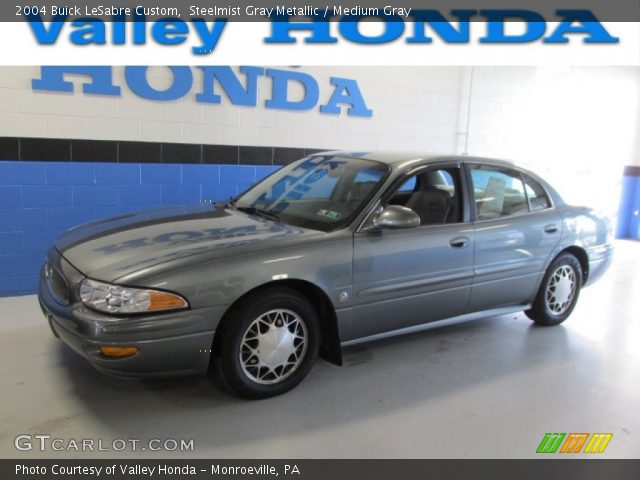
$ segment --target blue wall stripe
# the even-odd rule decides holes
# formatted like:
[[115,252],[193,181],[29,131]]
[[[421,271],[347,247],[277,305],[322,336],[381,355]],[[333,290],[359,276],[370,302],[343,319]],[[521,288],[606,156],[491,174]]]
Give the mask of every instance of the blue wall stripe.
[[280,166],[160,164],[44,162],[1,161],[0,166],[0,296],[34,293],[37,288],[38,275],[46,252],[57,236],[77,224],[146,209],[164,206],[223,200],[236,195],[250,185],[277,170]]
[[640,240],[640,216],[633,214],[640,209],[640,175],[630,174],[625,174],[621,186],[621,196],[620,207],[618,211],[618,216],[615,237],[620,238],[633,239]]
[[640,240],[640,176],[636,176],[635,179],[634,194],[634,198],[630,214],[629,225],[628,237],[636,240]]

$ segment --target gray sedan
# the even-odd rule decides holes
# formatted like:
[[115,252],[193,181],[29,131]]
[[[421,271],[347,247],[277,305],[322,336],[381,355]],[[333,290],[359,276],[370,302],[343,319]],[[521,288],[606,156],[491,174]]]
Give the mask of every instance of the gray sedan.
[[463,156],[433,156],[355,152],[324,152],[307,157],[284,167],[231,201],[131,214],[79,226],[62,235],[48,253],[39,288],[40,303],[54,333],[101,371],[123,377],[217,373],[232,391],[247,398],[262,398],[287,392],[307,375],[318,355],[340,365],[343,346],[459,321],[524,310],[535,323],[547,326],[561,324],[572,312],[582,287],[597,280],[611,263],[611,224],[588,208],[567,205],[552,187],[535,174],[503,161]]

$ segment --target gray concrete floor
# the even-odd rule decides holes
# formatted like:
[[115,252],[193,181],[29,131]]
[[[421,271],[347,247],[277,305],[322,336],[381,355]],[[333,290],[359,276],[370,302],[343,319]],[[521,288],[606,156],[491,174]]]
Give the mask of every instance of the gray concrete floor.
[[153,381],[119,380],[103,376],[51,335],[33,296],[0,299],[0,457],[17,458],[56,456],[116,457],[157,455],[148,452],[94,453],[17,452],[13,447],[15,435],[43,433],[66,439],[95,438],[110,442],[115,438],[194,438],[195,452],[159,455],[218,458],[355,457],[393,458],[398,457],[533,457],[544,432],[614,432],[605,457],[638,457],[640,450],[640,326],[638,303],[640,298],[640,243],[619,242],[614,267],[602,281],[584,290],[574,314],[564,325],[554,328],[538,328],[521,314],[496,317],[379,342],[347,350],[344,368],[319,361],[307,379],[296,389],[285,396],[251,403],[233,398],[206,378]]

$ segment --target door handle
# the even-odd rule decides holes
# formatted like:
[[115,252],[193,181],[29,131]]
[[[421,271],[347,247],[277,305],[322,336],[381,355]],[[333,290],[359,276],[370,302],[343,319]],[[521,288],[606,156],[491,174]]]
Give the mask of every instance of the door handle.
[[558,230],[558,229],[557,225],[553,224],[549,224],[551,225],[546,225],[544,228],[544,232],[550,234],[556,233]]
[[469,243],[469,239],[465,237],[459,237],[452,239],[450,242],[450,246],[453,248],[462,248],[466,247]]

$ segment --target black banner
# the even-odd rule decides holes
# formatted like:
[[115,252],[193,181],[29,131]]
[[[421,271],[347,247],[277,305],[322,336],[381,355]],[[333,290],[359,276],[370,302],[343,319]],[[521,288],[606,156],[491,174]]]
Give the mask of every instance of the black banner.
[[640,20],[640,3],[636,0],[567,0],[561,2],[545,0],[532,1],[522,0],[462,0],[458,1],[444,0],[348,0],[332,2],[326,0],[294,1],[255,0],[248,2],[214,2],[199,0],[180,2],[173,0],[114,0],[107,2],[96,0],[19,0],[15,2],[0,2],[0,22],[26,21],[29,15],[38,15],[44,20],[49,20],[56,15],[66,15],[66,22],[89,17],[112,22],[114,14],[120,17],[117,21],[134,21],[143,15],[149,20],[171,17],[188,21],[193,18],[201,18],[208,22],[223,18],[228,21],[289,21],[297,17],[304,22],[312,16],[326,21],[372,19],[383,19],[403,21],[420,21],[423,17],[413,18],[420,9],[434,11],[448,21],[461,21],[460,12],[468,11],[461,17],[472,21],[484,22],[488,19],[482,10],[509,10],[514,14],[503,21],[522,21],[522,13],[532,12],[548,21],[558,21],[564,17],[558,12],[569,10],[587,10],[593,13],[599,21],[619,21],[630,22]]
[[446,479],[539,480],[543,479],[584,480],[598,479],[615,480],[637,480],[640,476],[640,460],[554,459],[542,458],[538,460],[294,460],[128,460],[0,460],[0,476],[3,480],[14,479],[48,479],[71,480],[93,479],[136,480],[147,478],[161,480],[177,478],[199,480],[222,478],[233,478],[239,480],[277,478],[287,478],[303,480],[379,480],[400,479],[407,480]]

